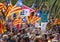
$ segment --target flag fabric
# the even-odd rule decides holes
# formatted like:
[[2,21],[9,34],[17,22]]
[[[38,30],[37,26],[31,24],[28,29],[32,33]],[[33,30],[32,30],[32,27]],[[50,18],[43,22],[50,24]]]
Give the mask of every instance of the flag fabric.
[[37,17],[41,17],[40,11],[38,10],[36,14]]
[[[35,0],[35,2],[33,4],[31,8],[33,8],[34,9],[34,16],[32,17],[31,23],[34,24],[36,21],[38,21],[40,18],[39,17],[40,17],[40,15],[39,12],[38,12],[39,10],[37,11],[37,7],[38,7],[38,0]],[[37,12],[36,11],[37,11]]]
[[13,25],[17,26],[15,25],[19,24],[22,24],[22,18],[18,18],[13,21]]
[[28,16],[26,16],[27,23],[29,24],[30,22],[30,17]]
[[13,21],[13,25],[15,25],[15,26],[19,24],[23,24],[27,23],[26,17],[22,18],[18,18]]
[[23,4],[22,5],[22,0],[18,0],[15,6],[13,8],[12,6],[11,12],[10,10],[8,14],[10,15],[7,15],[7,17],[17,12],[21,12],[23,10],[21,8]]
[[20,24],[17,24],[16,26],[17,30],[20,30]]
[[59,24],[60,24],[60,20],[56,18],[54,22],[54,25]]
[[35,15],[34,15],[31,21],[32,25],[33,24],[40,19],[41,15],[39,10],[38,9]]
[[4,6],[4,4],[2,3],[0,3],[0,11],[2,11],[2,9]]
[[16,13],[14,13],[13,16],[13,18],[16,18]]
[[34,15],[34,12],[32,12],[32,14],[31,12],[29,16],[26,16],[27,23],[29,24],[31,21]]
[[3,33],[7,30],[6,29],[4,25],[4,20],[0,20],[0,33],[4,34]]
[[29,9],[30,11],[30,13],[34,11],[33,9],[28,7],[29,6],[24,5],[23,4],[22,9]]
[[30,22],[31,24],[31,22],[35,15],[37,10],[35,8],[34,11],[30,13],[30,15],[26,17],[28,25]]
[[[29,11],[28,16],[26,16],[27,23],[29,24],[32,17],[32,14],[31,13],[35,11],[33,9],[28,7],[29,6],[23,5],[22,8],[23,11],[24,9],[27,10],[28,8]],[[25,15],[26,15],[26,14],[25,13]]]
[[25,17],[21,20],[25,23],[27,23],[26,17]]
[[[29,25],[30,21],[30,20],[32,16],[30,15],[34,10],[33,9],[28,7],[29,6],[24,5],[23,4],[22,9],[24,13],[23,12],[23,17],[26,17],[26,20]],[[20,15],[22,18],[21,14]],[[30,17],[30,18],[29,19],[29,17]]]
[[11,2],[10,1],[10,0],[7,0],[7,3],[9,7]]
[[[34,10],[25,5],[22,4],[22,0],[18,0],[16,4],[9,13],[10,14],[6,16],[8,17],[9,15],[13,15],[11,14],[18,12],[22,12],[22,10],[27,9],[29,9],[30,13],[29,14],[34,11]],[[23,23],[27,21],[25,21],[24,22],[22,18]],[[18,15],[19,15],[19,14],[18,13]]]
[[16,4],[17,6],[22,7],[23,4],[22,3],[23,0],[18,0]]
[[11,1],[12,0],[7,0],[6,4],[7,2],[7,5],[4,5],[3,11],[5,15],[6,16],[7,16],[9,11],[11,11],[12,7],[13,7]]

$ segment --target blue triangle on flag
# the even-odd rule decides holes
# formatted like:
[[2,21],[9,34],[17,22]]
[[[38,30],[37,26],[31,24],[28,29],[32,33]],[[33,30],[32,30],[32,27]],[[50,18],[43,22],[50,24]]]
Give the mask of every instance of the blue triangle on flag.
[[16,13],[15,14],[14,12],[13,17],[16,17]]
[[7,0],[8,7],[10,4],[10,0]]
[[17,6],[22,7],[23,3],[22,5],[22,0],[18,0],[18,2],[16,4]]
[[26,17],[25,17],[22,19],[25,24],[26,22]]
[[38,17],[41,17],[41,14],[39,10],[36,12],[36,16]]

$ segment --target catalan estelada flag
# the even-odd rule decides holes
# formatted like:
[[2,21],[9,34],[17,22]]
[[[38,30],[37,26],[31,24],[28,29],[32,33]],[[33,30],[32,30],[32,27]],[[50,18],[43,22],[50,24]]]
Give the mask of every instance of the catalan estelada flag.
[[28,25],[30,22],[31,24],[31,22],[34,18],[36,14],[36,10],[37,12],[36,7],[33,12],[31,12],[29,16],[26,17]]
[[3,34],[6,30],[5,26],[4,25],[4,20],[0,20],[0,33]]
[[4,6],[4,4],[2,3],[0,3],[0,11],[2,11],[2,9]]
[[[28,7],[29,6],[23,5],[22,7],[22,11],[24,8],[25,10],[28,9],[29,11],[28,16],[26,16],[27,23],[29,24],[32,17],[32,12],[34,12],[34,10],[33,9]],[[25,13],[25,15],[26,15],[26,14]]]
[[22,21],[25,23],[27,23],[26,17],[22,18]]
[[41,15],[39,10],[38,9],[35,15],[34,15],[31,21],[32,25],[33,24],[40,19]]
[[12,7],[13,7],[11,1],[12,0],[7,0],[6,4],[7,3],[6,7],[4,4],[4,8],[3,11],[5,15],[6,16],[7,16],[9,11],[11,11]]
[[23,10],[21,8],[23,4],[22,5],[22,0],[18,0],[16,4],[11,10],[11,12],[10,10],[7,16],[7,17],[17,12],[21,12]]
[[23,20],[22,22],[22,18],[18,18],[13,21],[13,25],[17,26],[15,25],[19,24],[22,24]]
[[32,12],[32,14],[31,12],[29,16],[26,16],[27,23],[29,24],[31,21],[34,15],[34,12]]

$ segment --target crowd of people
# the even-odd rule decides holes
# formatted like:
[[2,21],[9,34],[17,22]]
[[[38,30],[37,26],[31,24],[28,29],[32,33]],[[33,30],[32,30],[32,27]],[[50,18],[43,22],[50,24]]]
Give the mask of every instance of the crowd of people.
[[3,34],[0,34],[0,42],[60,42],[60,35],[58,31],[55,32],[54,29],[51,29],[45,32],[42,32],[40,25],[39,27],[35,27],[35,25],[29,24],[31,25],[27,24],[24,24],[23,26],[22,24],[20,30],[17,30],[14,26],[11,32],[9,29]]
[[[1,26],[3,25],[7,28],[4,28],[7,30],[3,33],[0,33],[0,42],[60,42],[60,25],[59,24],[55,25],[51,25],[55,22],[52,20],[50,20],[49,24],[48,21],[49,17],[48,19],[49,12],[49,8],[47,4],[43,4],[45,3],[43,1],[40,7],[40,9],[36,10],[36,16],[33,12],[33,14],[31,14],[42,19],[39,19],[42,21],[36,22],[35,23],[35,24],[30,23],[29,25],[28,23],[20,24],[19,23],[15,26],[14,24],[13,26],[13,21],[18,18],[12,16],[8,17],[7,21],[5,17],[4,19],[2,12],[3,13],[2,11],[0,14],[0,24],[1,28],[0,29],[5,27]],[[47,28],[49,29],[48,31],[46,27],[49,26],[51,26]],[[39,22],[41,22],[41,27],[39,23]],[[19,20],[20,18],[22,17],[18,17]],[[2,19],[2,23],[1,21]],[[19,5],[19,4],[18,3],[18,5]],[[32,18],[33,18],[34,17],[32,17]],[[16,21],[15,20],[15,22],[16,22]],[[21,21],[19,21],[19,22],[20,22]],[[51,21],[52,21],[52,22],[51,23]]]

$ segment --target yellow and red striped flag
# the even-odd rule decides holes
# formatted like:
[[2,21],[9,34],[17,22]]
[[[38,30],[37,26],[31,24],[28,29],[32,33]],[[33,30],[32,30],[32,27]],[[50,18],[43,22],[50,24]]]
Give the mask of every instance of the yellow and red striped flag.
[[3,3],[0,3],[0,10],[1,12],[4,5]]
[[14,20],[13,25],[22,24],[22,18],[18,19],[20,18]]
[[5,26],[4,25],[4,20],[0,20],[0,33],[4,33],[6,30]]
[[38,10],[33,17],[31,21],[32,25],[33,24],[37,21],[39,20],[41,15],[39,10]]
[[23,10],[21,8],[22,4],[22,0],[18,0],[18,1],[15,6],[11,9],[11,12],[10,10],[8,14],[7,17],[17,12],[21,12]]
[[33,17],[32,13],[28,16],[26,16],[27,21],[28,25],[31,21]]
[[13,8],[11,1],[12,0],[7,0],[7,6],[4,6],[4,11],[5,9],[4,13],[6,17],[7,16],[9,12],[10,10],[11,12],[12,6]]

